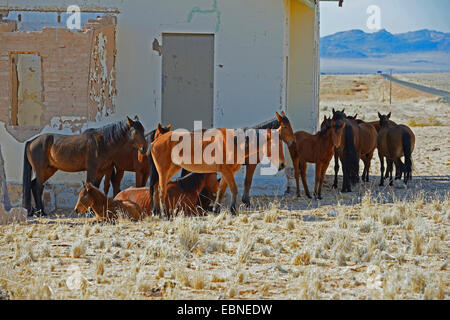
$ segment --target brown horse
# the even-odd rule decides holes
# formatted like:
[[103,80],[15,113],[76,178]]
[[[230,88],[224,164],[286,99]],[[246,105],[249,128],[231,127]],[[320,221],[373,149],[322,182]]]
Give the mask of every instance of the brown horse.
[[94,220],[99,221],[113,222],[118,219],[118,217],[122,215],[127,217],[132,220],[140,220],[145,217],[145,212],[142,212],[141,207],[133,201],[125,200],[116,200],[110,199],[102,193],[99,189],[88,183],[83,183],[83,187],[80,191],[77,202],[75,207],[75,211],[80,214],[84,213],[90,209],[96,214]]
[[[114,167],[111,168],[105,176],[104,185],[104,194],[108,194],[110,185],[109,181],[111,181],[113,186],[113,195],[116,196],[120,191],[120,187],[121,181],[124,175],[124,171],[128,171],[135,172],[135,187],[144,187],[146,184],[150,173],[149,162],[149,157],[151,157],[150,150],[149,148],[144,154],[140,152],[131,145],[126,145],[118,150],[113,160]],[[172,125],[170,124],[165,127],[160,126],[156,129],[145,135],[146,140],[149,145],[153,142],[155,137],[170,131]]]
[[[315,181],[314,194],[317,199],[321,199],[321,192],[325,174],[334,152],[334,148],[342,145],[342,139],[345,123],[331,120],[324,117],[324,124],[322,129],[314,135],[304,131],[298,131],[294,133],[287,118],[279,120],[282,128],[284,127],[286,131],[282,131],[282,136],[285,135],[288,142],[289,151],[293,162],[297,191],[297,196],[300,196],[299,177],[299,171],[301,176],[303,187],[308,198],[311,198],[306,179],[306,175],[307,163],[315,163]],[[294,140],[289,139],[287,136],[293,136]]]
[[364,120],[357,119],[357,115],[353,116],[348,116],[347,119],[351,121],[355,121],[359,128],[359,148],[358,153],[359,159],[363,161],[364,165],[363,173],[361,177],[362,181],[369,182],[369,176],[371,161],[373,157],[373,153],[377,146],[377,139],[378,133],[375,127],[371,124],[363,121]]
[[332,120],[337,121],[341,121],[345,123],[344,132],[341,146],[335,148],[334,156],[335,162],[335,176],[333,185],[333,189],[338,187],[338,182],[339,160],[341,161],[343,172],[343,180],[341,192],[351,192],[351,184],[359,182],[359,164],[358,151],[360,146],[359,137],[359,127],[356,122],[351,122],[344,113],[345,109],[341,111],[335,111],[333,107],[333,115]]
[[[169,182],[167,190],[167,197],[165,202],[165,206],[171,216],[178,212],[184,212],[185,215],[201,215],[205,212],[208,211],[209,203],[204,208],[200,200],[200,194],[205,189],[213,194],[217,193],[219,186],[216,173],[209,173],[205,174],[195,173],[189,173],[189,174],[174,181]],[[113,200],[129,200],[138,204],[144,211],[146,215],[152,213],[152,200],[150,196],[149,188],[144,187],[138,188],[131,187],[120,192]]]
[[[282,141],[288,144],[293,143],[294,137],[292,132],[292,136],[290,136],[288,131],[286,125],[282,124],[282,119],[289,121],[283,111],[281,115],[276,112],[276,118],[265,122],[261,124],[251,127],[251,129],[276,129],[278,132]],[[245,173],[246,173],[245,177],[243,194],[242,198],[242,202],[248,207],[252,204],[250,204],[249,192],[251,188],[252,184],[253,176],[257,166],[262,160],[258,152],[256,163],[250,163],[249,158],[246,158],[245,167],[246,168]]]
[[[227,186],[229,186],[232,194],[232,199],[230,210],[234,215],[236,212],[236,198],[238,190],[234,179],[234,175],[240,168],[247,158],[251,157],[256,158],[257,154],[262,151],[272,162],[272,143],[280,142],[272,139],[272,133],[270,129],[267,129],[267,139],[263,139],[262,144],[257,138],[256,150],[250,150],[250,144],[245,141],[238,142],[236,131],[238,130],[221,128],[208,133],[213,133],[210,140],[201,138],[207,130],[192,132],[169,132],[161,136],[154,141],[151,148],[153,163],[156,168],[159,182],[160,193],[161,199],[165,199],[167,194],[167,185],[171,178],[182,168],[192,172],[205,173],[219,172],[223,175],[220,186],[213,209],[216,213],[219,209],[219,205],[225,193]],[[278,143],[277,165],[279,170],[284,169],[285,165],[282,143]],[[159,211],[159,201],[153,197],[154,209],[154,213]],[[151,189],[156,183],[156,179],[153,178],[151,173],[150,184],[150,192],[155,191]],[[237,158],[239,152],[244,154],[244,162]],[[172,159],[173,148],[177,148],[174,153],[176,159]],[[208,159],[204,159],[204,155],[209,155]],[[228,137],[233,140],[227,142]],[[200,142],[201,144],[195,145],[195,142]],[[183,149],[183,145],[188,146]],[[200,159],[196,158],[200,155]]]
[[[119,150],[128,146],[133,146],[142,152],[146,152],[147,144],[144,135],[144,128],[138,120],[134,121],[128,117],[126,121],[116,122],[97,129],[89,129],[78,135],[43,134],[25,143],[23,173],[23,205],[27,210],[29,215],[32,214],[31,203],[31,192],[32,190],[38,212],[45,215],[44,208],[42,201],[43,185],[57,170],[72,172],[87,171],[87,181],[98,187],[103,177],[111,167],[114,159]],[[35,179],[31,180],[33,169],[36,175]]]
[[[398,161],[399,165],[401,165],[399,168],[396,163],[394,163],[396,171],[395,178],[396,179],[401,179],[402,175],[402,171],[401,168],[403,167],[403,163],[400,158]],[[379,120],[376,121],[366,122],[370,124],[376,129],[377,133],[377,135],[381,128]],[[391,120],[387,120],[389,124],[394,126],[398,124]],[[390,172],[386,171],[385,178],[386,180],[389,176],[389,173]]]
[[[387,171],[389,174],[391,186],[393,184],[392,171],[394,162],[404,176],[404,180],[405,184],[412,179],[412,162],[411,155],[414,149],[415,141],[415,135],[409,127],[404,125],[390,125],[389,120],[391,113],[384,115],[378,113],[380,126],[381,128],[379,132],[377,141],[379,158],[380,158],[381,168],[381,173],[380,186],[384,186],[384,158],[386,158],[387,164]],[[403,155],[405,159],[404,164],[399,160]]]

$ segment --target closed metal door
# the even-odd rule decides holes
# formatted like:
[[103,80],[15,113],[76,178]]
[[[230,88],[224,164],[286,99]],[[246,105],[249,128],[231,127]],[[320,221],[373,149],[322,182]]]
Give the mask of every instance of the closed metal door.
[[162,122],[166,125],[172,123],[175,129],[180,128],[193,130],[194,121],[202,121],[203,128],[211,128],[213,124],[214,80],[214,35],[208,34],[163,34],[162,55]]

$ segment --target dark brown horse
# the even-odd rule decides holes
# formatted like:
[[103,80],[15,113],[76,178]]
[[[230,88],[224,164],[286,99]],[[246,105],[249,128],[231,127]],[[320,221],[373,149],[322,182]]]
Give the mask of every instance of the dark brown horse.
[[[214,196],[219,187],[219,183],[216,173],[209,173],[205,174],[197,173],[190,173],[185,176],[179,178],[174,181],[169,182],[165,206],[171,216],[178,212],[182,212],[186,215],[201,215],[208,211],[209,204],[204,208],[200,199],[200,195],[202,191],[206,190]],[[128,200],[137,203],[144,211],[146,215],[152,213],[152,199],[150,195],[149,188],[144,187],[138,188],[131,187],[120,192],[113,200]]]
[[[392,171],[394,162],[404,175],[404,180],[405,184],[412,179],[412,162],[411,155],[414,149],[415,141],[415,135],[409,127],[404,125],[393,125],[389,123],[390,113],[387,115],[382,115],[378,112],[380,127],[380,129],[377,140],[379,159],[380,157],[381,171],[380,187],[384,185],[384,158],[386,158],[387,166],[387,172],[389,173],[390,185],[393,185]],[[405,159],[404,164],[399,160],[403,155]]]
[[74,210],[81,215],[90,209],[94,212],[95,216],[94,220],[100,222],[113,222],[117,220],[119,216],[123,216],[135,221],[140,220],[145,217],[145,213],[137,203],[127,200],[116,200],[110,199],[102,193],[99,189],[88,183],[83,183],[83,188],[80,190],[77,202]]
[[377,146],[377,131],[373,125],[357,118],[357,115],[352,117],[348,115],[347,119],[351,121],[355,121],[359,127],[359,147],[358,153],[359,159],[363,160],[364,166],[363,173],[361,177],[362,181],[369,182],[369,176],[371,161],[373,157],[373,153]]
[[343,172],[342,192],[351,192],[351,184],[359,182],[359,160],[358,156],[359,144],[359,126],[354,122],[349,121],[345,113],[344,114],[345,108],[341,111],[335,111],[333,107],[333,116],[331,120],[345,122],[344,133],[341,146],[335,149],[334,155],[335,163],[335,176],[333,185],[333,189],[338,187],[338,182],[339,160],[341,161]]
[[[113,186],[113,195],[116,196],[120,191],[120,185],[125,171],[135,172],[135,187],[143,187],[146,185],[149,175],[149,157],[151,157],[150,148],[144,153],[139,152],[136,148],[129,144],[119,149],[113,160],[114,167],[105,175],[104,186],[104,194],[108,194],[110,185],[109,181],[111,181]],[[148,146],[153,142],[156,134],[163,134],[170,131],[171,126],[170,124],[166,127],[160,126],[156,129],[145,135]]]
[[[103,177],[111,167],[116,154],[122,147],[133,146],[142,152],[146,152],[147,144],[144,135],[144,128],[138,120],[134,121],[127,116],[127,120],[110,124],[96,129],[89,129],[78,135],[48,134],[43,134],[25,143],[23,173],[23,205],[27,210],[29,215],[33,213],[31,206],[31,191],[33,194],[37,209],[41,214],[45,214],[42,201],[43,185],[57,170],[72,172],[87,171],[87,181],[98,187]],[[32,181],[33,169],[36,176]]]

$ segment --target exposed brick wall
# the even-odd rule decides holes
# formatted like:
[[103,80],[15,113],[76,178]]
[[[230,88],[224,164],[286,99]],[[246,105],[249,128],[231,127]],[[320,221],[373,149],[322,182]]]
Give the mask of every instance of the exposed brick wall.
[[[45,28],[40,32],[30,32],[14,31],[12,24],[0,30],[0,121],[11,126],[11,102],[12,98],[10,56],[11,52],[39,53],[42,61],[42,100],[43,111],[40,121],[41,127],[49,125],[52,118],[61,116],[72,117],[84,117],[94,121],[99,104],[90,98],[94,87],[105,96],[101,102],[110,112],[114,108],[110,93],[116,91],[109,88],[110,83],[115,86],[114,82],[107,79],[101,79],[109,85],[92,83],[90,74],[101,71],[95,61],[94,49],[100,32],[106,39],[107,46],[105,55],[108,78],[112,73],[115,57],[115,21],[113,17],[106,17],[91,21],[81,31],[71,32],[65,28]],[[74,130],[80,127],[80,122],[78,119],[74,126]],[[30,128],[30,135],[34,135],[37,128]],[[27,131],[25,127],[19,131]],[[106,96],[101,92],[106,91]]]

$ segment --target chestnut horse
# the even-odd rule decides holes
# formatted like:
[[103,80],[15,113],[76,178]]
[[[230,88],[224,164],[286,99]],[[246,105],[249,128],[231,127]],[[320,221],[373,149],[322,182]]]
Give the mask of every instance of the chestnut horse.
[[[288,144],[289,141],[293,141],[293,132],[291,137],[285,127],[286,126],[281,125],[281,118],[287,119],[284,110],[281,115],[276,112],[276,118],[254,126],[249,129],[276,129],[278,132],[282,141]],[[246,169],[245,172],[246,173],[245,177],[243,194],[242,198],[242,202],[248,207],[250,206],[249,192],[251,188],[254,173],[258,165],[262,160],[258,152],[256,163],[250,163],[249,158],[247,158],[244,164]],[[247,127],[243,130],[248,129]]]
[[334,148],[342,145],[342,139],[345,123],[332,120],[324,117],[323,129],[314,135],[304,131],[298,131],[292,134],[293,131],[290,125],[289,121],[286,117],[279,120],[282,127],[286,127],[286,133],[282,132],[282,136],[286,134],[294,137],[294,143],[288,143],[289,150],[292,160],[294,168],[297,191],[297,196],[300,196],[299,177],[299,171],[301,176],[303,187],[308,198],[311,198],[306,179],[306,175],[307,163],[315,163],[315,178],[314,195],[317,199],[321,199],[321,193],[326,171],[334,153]]
[[360,144],[358,152],[359,159],[363,161],[364,165],[363,172],[361,178],[363,182],[369,182],[369,175],[371,163],[373,156],[374,151],[377,146],[377,139],[378,133],[375,127],[370,123],[364,122],[363,120],[357,119],[357,115],[352,117],[350,116],[346,117],[351,121],[355,121],[359,127],[359,144]]
[[346,110],[339,111],[335,111],[333,107],[333,115],[332,120],[345,122],[344,133],[341,146],[335,148],[334,156],[335,162],[335,176],[333,185],[333,189],[338,187],[338,182],[339,160],[341,161],[343,172],[343,180],[341,192],[351,192],[351,184],[359,182],[359,166],[358,151],[360,147],[359,136],[359,127],[356,122],[352,122],[348,120],[344,112]]
[[[149,175],[149,157],[151,157],[150,150],[149,148],[145,153],[138,152],[138,150],[131,145],[128,145],[121,148],[118,151],[113,161],[113,166],[105,176],[104,185],[104,193],[108,195],[111,180],[113,187],[113,195],[116,196],[120,191],[120,187],[121,181],[124,175],[124,171],[128,171],[135,172],[135,187],[143,187],[146,185]],[[148,146],[154,141],[155,135],[163,134],[170,131],[171,124],[166,127],[160,126],[156,129],[145,135]]]
[[[230,210],[235,215],[236,209],[237,186],[234,179],[234,174],[242,167],[241,159],[237,159],[237,153],[244,153],[244,163],[246,158],[253,157],[262,151],[269,159],[274,160],[272,156],[272,143],[280,142],[272,139],[272,133],[270,129],[267,129],[267,139],[263,139],[263,143],[256,143],[256,150],[249,150],[249,144],[246,140],[239,144],[235,134],[237,130],[221,128],[209,132],[214,133],[211,137],[211,142],[202,138],[206,130],[193,132],[169,132],[155,139],[152,144],[151,151],[153,163],[156,168],[159,179],[160,198],[165,200],[167,193],[167,185],[171,178],[182,168],[192,172],[205,173],[220,172],[222,175],[220,186],[213,209],[216,213],[219,209],[219,205],[225,193],[227,186],[229,186],[232,194],[232,198]],[[282,143],[278,143],[278,149],[277,160],[278,170],[284,169],[285,165]],[[150,191],[153,192],[153,212],[159,212],[159,202],[154,196],[155,194],[152,189],[156,183],[156,179],[153,178],[151,173],[150,184]],[[202,139],[200,145],[193,146],[198,138]],[[177,148],[174,153],[176,164],[172,158],[172,149]],[[200,159],[195,159],[195,154],[194,149],[201,152],[196,152],[200,157]],[[210,159],[204,159],[203,155],[209,152]],[[226,141],[230,134],[234,141]],[[187,146],[185,151],[183,145]],[[181,138],[182,143],[178,142]]]
[[[394,184],[393,183],[392,175],[393,163],[395,163],[397,167],[404,175],[404,182],[406,185],[408,181],[412,179],[412,162],[411,155],[414,149],[415,143],[415,135],[409,127],[404,125],[393,125],[389,123],[390,113],[387,115],[382,115],[378,112],[380,126],[381,128],[379,132],[377,141],[378,145],[378,151],[381,167],[381,173],[380,186],[384,186],[384,158],[386,158],[387,166],[387,172],[389,173],[390,185]],[[403,155],[405,159],[405,163],[404,164],[399,160]]]
[[145,217],[145,212],[142,212],[141,207],[133,201],[125,200],[116,200],[110,199],[102,193],[99,189],[88,183],[83,183],[83,187],[80,191],[76,205],[75,210],[78,214],[82,214],[91,209],[95,214],[94,220],[99,222],[104,221],[109,222],[113,222],[118,219],[118,217],[122,215],[127,217],[132,220],[140,220]]
[[[209,203],[206,207],[203,207],[200,201],[200,195],[203,190],[206,190],[214,194],[217,193],[219,186],[216,173],[209,173],[205,174],[197,173],[189,173],[189,174],[174,181],[169,182],[167,190],[167,197],[165,202],[165,206],[168,210],[169,216],[173,216],[177,212],[183,211],[185,215],[201,215],[208,210]],[[149,188],[144,187],[138,188],[131,187],[120,192],[113,200],[129,200],[138,204],[144,211],[146,216],[152,213],[152,200],[150,196]]]
[[[31,192],[32,190],[38,212],[45,216],[44,207],[42,202],[43,184],[58,170],[72,172],[87,171],[87,181],[98,187],[103,177],[111,167],[114,159],[118,151],[125,147],[132,146],[142,152],[146,152],[147,144],[144,135],[144,128],[138,120],[134,121],[128,117],[126,121],[116,122],[97,129],[88,129],[79,135],[47,134],[40,135],[25,143],[23,171],[23,205],[27,210],[29,215],[32,215],[31,202]],[[31,181],[33,169],[36,177]]]

